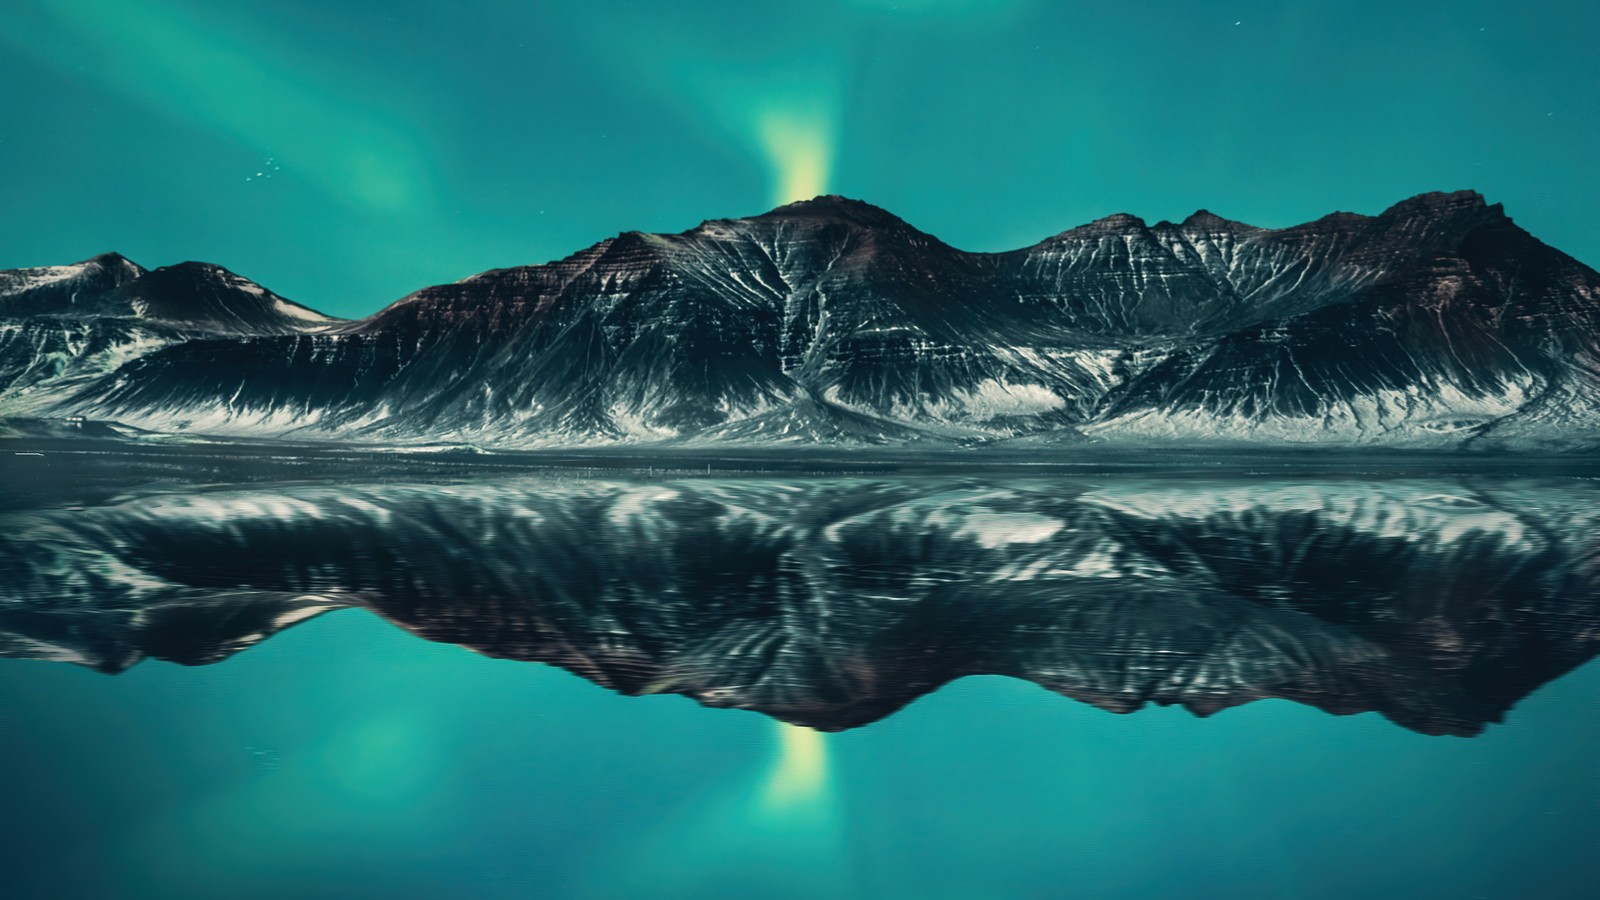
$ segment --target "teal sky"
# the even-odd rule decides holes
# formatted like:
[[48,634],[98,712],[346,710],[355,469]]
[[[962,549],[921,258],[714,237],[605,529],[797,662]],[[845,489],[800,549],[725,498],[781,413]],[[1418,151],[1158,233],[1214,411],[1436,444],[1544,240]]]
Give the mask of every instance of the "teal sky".
[[1600,5],[1592,2],[1238,2],[1109,4],[1026,0],[827,0],[782,4],[594,1],[526,4],[512,0],[412,3],[401,0],[8,0],[0,16],[0,268],[68,262],[115,248],[149,267],[195,258],[220,263],[294,299],[338,315],[364,315],[416,288],[500,266],[544,262],[626,229],[681,231],[705,218],[745,215],[824,190],[867,199],[964,249],[1010,249],[1113,212],[1177,219],[1200,207],[1260,225],[1284,226],[1339,209],[1371,213],[1422,190],[1477,188],[1544,241],[1599,264]]

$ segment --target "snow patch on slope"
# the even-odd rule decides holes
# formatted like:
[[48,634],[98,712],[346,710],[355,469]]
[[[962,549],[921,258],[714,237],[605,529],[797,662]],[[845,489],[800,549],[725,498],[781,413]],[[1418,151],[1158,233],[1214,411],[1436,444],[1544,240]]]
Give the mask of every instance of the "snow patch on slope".
[[[977,383],[969,389],[956,389],[945,397],[924,400],[920,411],[927,416],[943,419],[964,418],[979,422],[986,422],[1000,417],[1038,415],[1063,408],[1067,402],[1053,391],[1043,385],[1012,382],[995,378],[988,378]],[[900,418],[916,418],[911,411],[896,408],[895,415]]]
[[315,323],[329,323],[337,320],[281,298],[275,298],[272,309],[277,313],[292,318]]

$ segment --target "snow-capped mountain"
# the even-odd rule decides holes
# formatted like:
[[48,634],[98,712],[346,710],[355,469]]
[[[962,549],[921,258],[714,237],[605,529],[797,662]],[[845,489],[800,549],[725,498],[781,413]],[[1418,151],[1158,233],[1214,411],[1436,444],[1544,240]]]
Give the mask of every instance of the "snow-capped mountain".
[[[464,441],[505,446],[639,442],[713,443],[1052,440],[1195,444],[1323,443],[1342,446],[1568,448],[1600,446],[1600,274],[1536,240],[1476,193],[1422,194],[1373,217],[1340,212],[1290,229],[1260,229],[1201,211],[1176,224],[1115,215],[1012,252],[959,251],[872,205],[830,195],[749,218],[709,221],[678,235],[623,233],[555,263],[493,271],[420,291],[359,322],[334,322],[218,269],[189,264],[146,273],[119,257],[0,275],[0,327],[8,337],[0,415],[83,415],[164,431]],[[71,321],[87,332],[107,322],[167,329],[160,337],[122,337],[112,349],[14,336]],[[62,299],[73,279],[97,285],[93,303]]]
[[277,295],[219,266],[190,262],[149,271],[113,252],[72,265],[0,271],[0,416],[57,412],[66,398],[85,391],[91,394],[103,379],[127,363],[170,346],[194,340],[289,334],[315,330],[337,321]]

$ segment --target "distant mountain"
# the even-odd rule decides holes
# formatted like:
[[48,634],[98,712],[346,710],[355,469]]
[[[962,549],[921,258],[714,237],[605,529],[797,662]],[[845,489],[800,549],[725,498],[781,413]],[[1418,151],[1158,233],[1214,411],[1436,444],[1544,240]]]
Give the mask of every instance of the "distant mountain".
[[0,271],[0,416],[59,413],[63,399],[81,392],[91,396],[126,363],[175,345],[202,339],[234,339],[315,331],[338,321],[285,299],[219,266],[190,262],[149,271],[113,252],[72,265]]
[[84,415],[161,431],[468,442],[501,447],[659,441],[690,444],[1124,441],[1214,446],[1298,443],[1444,449],[1590,449],[1600,446],[1600,274],[1536,240],[1475,192],[1415,196],[1374,217],[1339,212],[1291,229],[1260,229],[1201,211],[1176,224],[1114,215],[1013,252],[960,252],[872,205],[829,195],[746,219],[708,221],[679,235],[624,233],[555,263],[493,271],[420,291],[359,322],[332,321],[217,268],[191,264],[146,272],[114,255],[69,267],[0,273],[0,415]]
[[212,264],[189,262],[148,271],[118,254],[108,253],[74,265],[0,271],[0,316],[6,319],[39,318],[66,321],[107,318],[137,319],[153,325],[169,326],[189,331],[233,335],[288,334],[331,323],[336,320],[285,299],[244,278]]

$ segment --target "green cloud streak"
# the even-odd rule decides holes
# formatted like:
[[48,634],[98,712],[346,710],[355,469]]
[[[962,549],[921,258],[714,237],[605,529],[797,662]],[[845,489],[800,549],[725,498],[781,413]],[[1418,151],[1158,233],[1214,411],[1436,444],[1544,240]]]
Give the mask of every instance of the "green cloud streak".
[[38,44],[35,35],[21,29],[0,31],[7,45],[58,67],[69,67],[86,58],[97,61],[106,84],[162,113],[223,132],[255,148],[263,156],[277,157],[291,171],[343,202],[377,212],[413,211],[431,204],[433,181],[417,140],[358,97],[340,91],[306,73],[264,58],[262,37],[235,34],[173,3],[106,0],[40,0],[39,4],[61,29],[65,42]]

